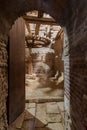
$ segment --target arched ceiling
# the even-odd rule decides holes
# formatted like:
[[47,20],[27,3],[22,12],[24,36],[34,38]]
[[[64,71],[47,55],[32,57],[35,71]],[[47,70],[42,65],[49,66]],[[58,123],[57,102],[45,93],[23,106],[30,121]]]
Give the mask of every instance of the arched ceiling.
[[68,0],[54,0],[56,1],[52,0],[0,0],[0,19],[1,17],[0,22],[0,32],[4,33],[3,34],[8,32],[8,31],[11,27],[11,26],[18,17],[22,15],[26,12],[28,12],[32,10],[40,10],[49,14],[54,18],[56,19],[56,21],[60,23],[61,25],[63,20],[64,19],[62,19],[64,15],[64,12],[67,6],[68,2]]

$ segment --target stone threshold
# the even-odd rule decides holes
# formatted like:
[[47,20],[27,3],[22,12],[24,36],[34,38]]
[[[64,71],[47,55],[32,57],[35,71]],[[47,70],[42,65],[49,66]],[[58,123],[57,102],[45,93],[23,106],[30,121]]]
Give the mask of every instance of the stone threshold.
[[38,97],[35,98],[27,99],[26,98],[25,103],[39,103],[52,102],[60,102],[64,101],[64,97],[51,97],[39,98],[41,97],[37,98]]

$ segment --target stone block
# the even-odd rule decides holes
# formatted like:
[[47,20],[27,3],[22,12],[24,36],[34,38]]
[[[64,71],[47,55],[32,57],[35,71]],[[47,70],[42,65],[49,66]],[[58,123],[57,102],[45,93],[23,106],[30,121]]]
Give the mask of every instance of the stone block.
[[49,130],[64,130],[62,123],[49,123],[48,126]]
[[47,125],[47,118],[46,111],[46,107],[44,103],[40,104],[37,104],[36,113],[35,126],[36,127],[45,127],[43,126]]
[[50,102],[52,103],[47,103],[46,106],[46,111],[49,115],[49,113],[53,114],[51,113],[58,114],[61,112],[59,110],[56,102]]

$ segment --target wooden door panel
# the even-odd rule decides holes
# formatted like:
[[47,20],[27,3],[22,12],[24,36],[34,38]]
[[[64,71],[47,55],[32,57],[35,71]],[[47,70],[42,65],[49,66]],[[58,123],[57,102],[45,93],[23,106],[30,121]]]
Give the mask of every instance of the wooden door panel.
[[25,104],[25,51],[24,53],[25,47],[24,45],[25,41],[25,33],[24,20],[21,18],[19,18],[15,23],[12,28],[10,32],[9,47],[9,88],[8,105],[8,116],[9,124],[13,122],[24,110]]

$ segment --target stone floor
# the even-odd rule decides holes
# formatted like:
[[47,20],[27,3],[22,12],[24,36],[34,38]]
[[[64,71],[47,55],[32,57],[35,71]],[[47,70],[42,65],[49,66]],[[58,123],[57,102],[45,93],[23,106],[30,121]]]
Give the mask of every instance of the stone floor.
[[54,77],[49,79],[43,75],[41,75],[38,77],[35,76],[37,75],[26,75],[26,104],[25,111],[19,116],[15,122],[8,127],[8,130],[64,130],[64,114],[63,97],[63,75],[62,75],[57,79]]
[[55,79],[55,77],[51,78],[47,78],[46,75],[41,75],[37,77],[35,76],[37,75],[26,75],[26,101],[29,102],[27,101],[32,102],[39,102],[54,101],[63,101],[64,94],[64,90],[63,88],[64,84],[63,77],[63,73],[59,78]]
[[9,126],[8,130],[64,130],[64,111],[63,102],[47,102],[43,103],[26,103],[26,109],[16,121],[10,126]]

